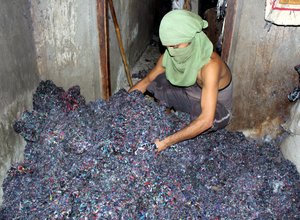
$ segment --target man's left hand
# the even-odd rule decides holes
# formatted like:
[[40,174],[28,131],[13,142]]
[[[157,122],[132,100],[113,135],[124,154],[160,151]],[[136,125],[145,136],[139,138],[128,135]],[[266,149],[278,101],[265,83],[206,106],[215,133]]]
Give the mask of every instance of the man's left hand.
[[168,147],[164,142],[165,141],[161,141],[158,139],[156,139],[154,143],[156,144],[157,150],[158,153],[164,150]]

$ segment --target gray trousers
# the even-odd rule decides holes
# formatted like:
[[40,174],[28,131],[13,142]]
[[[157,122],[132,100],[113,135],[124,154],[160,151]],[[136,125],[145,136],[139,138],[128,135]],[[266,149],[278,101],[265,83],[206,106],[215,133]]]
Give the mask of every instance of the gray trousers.
[[[202,90],[197,84],[189,87],[180,87],[172,85],[166,78],[165,74],[161,74],[148,86],[147,91],[151,93],[159,102],[169,108],[173,108],[174,110],[189,113],[193,119],[199,116],[201,112],[201,104],[200,106]],[[219,91],[218,96],[216,109],[214,122],[213,127],[208,131],[214,131],[226,127],[229,123],[231,117],[232,97],[232,93],[233,87],[231,81],[230,84],[225,88]]]

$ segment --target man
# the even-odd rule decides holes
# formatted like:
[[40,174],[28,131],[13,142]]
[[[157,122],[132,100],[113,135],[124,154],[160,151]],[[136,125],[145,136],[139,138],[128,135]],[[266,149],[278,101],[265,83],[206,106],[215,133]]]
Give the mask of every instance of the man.
[[193,138],[204,132],[208,132],[223,128],[229,123],[232,97],[232,86],[230,70],[217,53],[213,52],[213,45],[201,29],[208,27],[207,22],[197,15],[185,10],[175,10],[166,14],[161,21],[159,29],[159,34],[162,44],[167,47],[166,51],[160,56],[155,67],[149,72],[147,76],[131,88],[129,91],[138,90],[143,93],[147,90],[154,95],[155,98],[164,103],[170,108],[189,113],[194,118],[189,125],[175,133],[160,140],[155,140],[158,152],[163,150],[172,145],[185,140]]

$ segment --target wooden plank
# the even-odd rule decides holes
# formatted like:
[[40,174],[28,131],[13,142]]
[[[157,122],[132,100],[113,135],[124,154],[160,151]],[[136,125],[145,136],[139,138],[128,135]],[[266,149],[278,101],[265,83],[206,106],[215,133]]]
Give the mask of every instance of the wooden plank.
[[109,34],[108,29],[107,8],[107,1],[105,0],[97,0],[97,23],[98,29],[99,47],[100,65],[99,82],[101,86],[101,91],[102,97],[105,101],[106,100],[111,96],[110,75],[109,60]]
[[236,14],[236,1],[234,0],[228,0],[227,5],[226,14],[224,22],[225,22],[223,38],[222,49],[222,55],[221,53],[222,59],[226,62],[228,62],[230,50],[232,45],[233,34],[234,26],[234,21]]

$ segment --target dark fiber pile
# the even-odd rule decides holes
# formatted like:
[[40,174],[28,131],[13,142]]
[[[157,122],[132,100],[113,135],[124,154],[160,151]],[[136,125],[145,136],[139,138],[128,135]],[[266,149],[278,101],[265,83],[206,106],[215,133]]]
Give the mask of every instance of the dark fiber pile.
[[128,93],[122,89],[107,101],[99,100],[86,104],[79,87],[73,87],[67,91],[57,87],[50,81],[42,81],[34,94],[33,103],[34,110],[25,112],[14,125],[15,130],[26,139],[25,160],[21,163],[13,164],[3,185],[4,200],[0,213],[0,219],[155,219],[300,219],[300,178],[294,166],[289,162],[282,159],[278,148],[269,143],[259,147],[254,141],[249,141],[240,133],[229,132],[225,130],[200,136],[194,139],[180,143],[156,156],[153,140],[164,137],[186,125],[190,118],[184,113],[165,114],[165,109],[138,92]]

